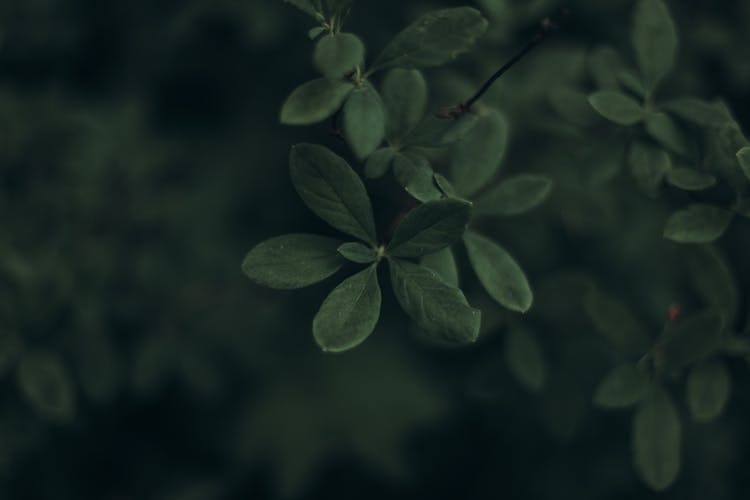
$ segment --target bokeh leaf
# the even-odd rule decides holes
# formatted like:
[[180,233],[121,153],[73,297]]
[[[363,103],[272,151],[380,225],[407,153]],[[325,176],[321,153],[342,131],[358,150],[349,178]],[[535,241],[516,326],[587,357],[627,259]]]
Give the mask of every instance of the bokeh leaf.
[[457,143],[453,149],[450,166],[450,176],[458,192],[465,196],[471,196],[484,186],[493,178],[499,167],[506,150],[508,139],[508,126],[507,121],[498,111],[492,110],[479,117],[477,122],[465,138]]
[[283,103],[280,114],[280,120],[282,124],[293,125],[308,125],[320,122],[334,114],[341,106],[355,87],[352,83],[345,81],[334,81],[324,78],[320,78],[303,84],[296,88]]
[[712,310],[708,310],[693,314],[682,319],[665,331],[665,337],[661,342],[659,347],[664,364],[671,370],[679,370],[686,366],[709,357],[719,352],[722,344],[721,339],[721,333],[724,326],[724,321],[722,315]]
[[707,423],[719,417],[725,408],[731,392],[731,377],[724,363],[714,360],[693,367],[688,375],[686,383],[686,399],[692,418],[698,423]]
[[623,364],[611,370],[602,380],[596,388],[593,399],[593,403],[597,406],[603,408],[626,408],[637,404],[643,397],[648,387],[648,379],[634,364]]
[[41,415],[50,419],[63,421],[72,419],[76,412],[76,391],[67,368],[59,354],[47,351],[37,351],[25,354],[21,359],[18,366],[18,380],[21,392],[33,409]]
[[688,191],[698,191],[710,188],[716,184],[716,179],[713,175],[689,168],[681,167],[670,169],[666,174],[666,181],[671,185],[680,189]]
[[534,334],[529,330],[517,327],[512,327],[507,331],[505,343],[505,359],[509,370],[516,380],[524,387],[533,392],[539,391],[543,388],[547,375],[547,370],[541,347]]
[[477,200],[475,206],[476,215],[493,216],[511,216],[523,214],[541,205],[547,198],[551,192],[553,185],[552,180],[546,176],[534,174],[519,174],[505,180],[482,195]]
[[666,4],[661,0],[640,0],[637,4],[634,16],[631,36],[636,58],[642,74],[646,88],[649,92],[653,92],[658,84],[672,71],[675,63],[678,43],[676,29]]
[[591,94],[588,99],[593,108],[606,119],[620,125],[627,126],[631,126],[640,122],[645,118],[646,114],[641,105],[634,99],[618,91],[603,90]]
[[584,307],[597,332],[614,344],[618,348],[637,354],[644,354],[651,343],[646,329],[625,304],[603,293],[596,288],[592,288],[584,298]]
[[671,399],[664,389],[657,385],[652,385],[640,405],[634,417],[633,426],[633,457],[636,470],[649,487],[657,491],[661,491],[669,487],[676,478],[680,468],[681,456],[681,425],[679,417]]
[[673,241],[681,243],[708,243],[717,239],[723,234],[731,222],[732,216],[731,212],[716,206],[705,204],[694,204],[672,214],[666,222],[664,230],[664,237]]
[[385,106],[387,117],[387,124],[386,129],[389,139],[394,140],[402,136],[418,123],[423,116],[427,105],[427,84],[421,72],[417,70],[394,68],[387,73],[382,83],[382,96]]

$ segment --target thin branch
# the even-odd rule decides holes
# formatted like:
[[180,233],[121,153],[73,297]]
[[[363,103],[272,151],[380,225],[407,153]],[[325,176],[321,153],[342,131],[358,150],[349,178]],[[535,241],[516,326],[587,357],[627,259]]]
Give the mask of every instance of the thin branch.
[[474,95],[462,103],[452,107],[442,110],[436,114],[440,118],[457,118],[469,111],[474,104],[484,95],[499,78],[537,46],[551,33],[559,29],[559,18],[569,15],[569,10],[564,8],[560,12],[557,18],[547,18],[543,19],[539,30],[533,38],[512,57],[487,80]]

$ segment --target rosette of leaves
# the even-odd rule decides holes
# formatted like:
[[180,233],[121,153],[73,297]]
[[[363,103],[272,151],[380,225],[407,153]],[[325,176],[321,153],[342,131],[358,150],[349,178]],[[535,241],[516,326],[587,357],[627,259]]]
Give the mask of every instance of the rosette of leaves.
[[[281,123],[292,125],[308,125],[320,122],[333,116],[337,127],[358,159],[364,160],[378,149],[389,131],[386,123],[410,118],[410,111],[405,111],[404,116],[387,118],[388,113],[384,101],[392,98],[401,91],[393,86],[399,83],[392,79],[384,83],[383,97],[370,80],[371,76],[381,70],[396,68],[415,69],[443,65],[470,49],[487,28],[487,22],[478,10],[468,7],[448,8],[427,13],[394,37],[374,60],[369,68],[365,67],[365,45],[355,34],[341,32],[341,25],[349,2],[328,2],[325,9],[321,2],[300,0],[291,2],[322,24],[310,33],[316,41],[313,57],[313,63],[322,76],[297,87],[284,102],[280,115]],[[411,109],[416,109],[420,103],[414,102]]]
[[694,421],[700,423],[710,422],[721,414],[730,396],[731,378],[722,357],[730,355],[747,356],[747,346],[743,340],[728,333],[736,315],[737,291],[731,273],[723,259],[712,249],[702,248],[691,256],[691,277],[697,292],[713,298],[708,308],[681,317],[675,309],[659,334],[654,337],[625,303],[593,287],[584,298],[584,307],[595,329],[624,357],[632,357],[633,361],[620,364],[607,373],[595,389],[593,400],[595,406],[609,410],[634,409],[632,433],[634,466],[642,480],[654,490],[665,490],[675,481],[680,469],[682,440],[681,417],[669,389],[672,382],[679,380],[685,372],[685,398],[688,411]]
[[328,296],[313,319],[313,336],[323,350],[334,352],[347,350],[361,343],[372,333],[380,316],[381,294],[377,273],[378,267],[383,258],[388,260],[393,291],[402,308],[421,328],[440,339],[456,342],[473,342],[478,336],[481,313],[469,305],[460,289],[449,284],[430,268],[417,264],[413,260],[439,251],[460,239],[470,218],[471,204],[463,200],[447,199],[428,202],[408,212],[398,225],[390,242],[379,246],[376,234],[372,207],[364,184],[346,161],[323,146],[302,144],[292,147],[290,157],[290,175],[297,193],[313,212],[334,228],[356,239],[348,242],[333,238],[309,234],[292,234],[276,237],[259,244],[248,253],[242,264],[243,272],[256,283],[278,289],[296,289],[317,283],[333,275],[348,261],[367,267],[342,281]]
[[[663,0],[640,0],[636,6],[632,22],[631,39],[637,68],[629,67],[615,50],[600,48],[592,52],[589,62],[590,74],[600,89],[588,96],[588,103],[604,119],[620,126],[633,129],[632,140],[628,147],[627,163],[638,187],[651,197],[658,197],[662,184],[690,193],[695,202],[675,212],[666,221],[663,233],[665,238],[680,243],[706,243],[716,240],[725,232],[735,214],[750,215],[747,194],[750,170],[748,142],[737,123],[723,104],[690,97],[661,101],[658,97],[658,91],[675,67],[678,45],[678,37],[674,22]],[[581,94],[573,91],[561,112],[589,119],[581,108]],[[727,187],[733,196],[727,197],[723,192]],[[562,103],[564,95],[557,102]]]

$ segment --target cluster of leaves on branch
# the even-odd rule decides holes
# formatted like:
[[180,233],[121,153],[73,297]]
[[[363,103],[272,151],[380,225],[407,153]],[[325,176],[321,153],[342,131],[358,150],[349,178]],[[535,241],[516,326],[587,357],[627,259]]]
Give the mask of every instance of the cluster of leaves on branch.
[[[480,311],[470,306],[459,286],[457,263],[451,246],[461,241],[478,280],[492,299],[512,312],[527,312],[532,304],[532,292],[523,271],[503,246],[467,227],[479,217],[520,215],[541,204],[551,192],[552,180],[544,175],[518,174],[492,186],[509,140],[507,115],[484,104],[453,114],[427,112],[428,86],[420,69],[443,65],[471,48],[487,27],[487,20],[471,7],[430,11],[396,36],[367,67],[365,45],[355,34],[341,32],[351,2],[299,0],[291,2],[321,24],[309,32],[315,43],[313,62],[321,77],[297,87],[282,106],[281,123],[308,126],[330,118],[336,134],[345,140],[366,178],[375,179],[390,174],[419,205],[404,215],[386,242],[375,234],[373,212],[364,182],[345,160],[323,146],[304,144],[291,148],[290,173],[296,190],[310,209],[336,229],[360,241],[348,241],[301,233],[274,238],[258,245],[245,258],[242,269],[253,281],[275,288],[300,288],[335,274],[348,261],[367,267],[340,283],[323,303],[313,321],[313,336],[323,350],[342,351],[358,345],[374,330],[382,301],[377,271],[380,260],[388,260],[394,295],[415,324],[435,339],[470,343],[479,335]],[[694,245],[688,264],[694,290],[705,302],[686,314],[676,305],[659,331],[647,327],[627,305],[592,283],[579,299],[595,330],[607,338],[622,361],[607,374],[593,393],[593,405],[605,409],[634,408],[632,434],[634,467],[645,483],[657,491],[672,485],[680,470],[683,429],[672,386],[684,380],[687,412],[699,424],[718,418],[729,399],[731,380],[724,358],[750,356],[750,345],[737,331],[739,297],[732,271],[721,251],[710,245],[726,232],[734,216],[750,217],[750,145],[725,103],[688,96],[667,99],[661,91],[675,68],[679,46],[676,26],[663,0],[639,0],[633,11],[630,50],[621,52],[603,45],[590,51],[585,62],[593,88],[562,85],[549,89],[549,104],[567,125],[571,142],[606,135],[602,144],[591,144],[588,160],[606,167],[592,175],[599,186],[613,181],[619,172],[619,161],[611,161],[611,151],[620,150],[635,185],[648,198],[657,199],[667,190],[681,193],[679,205],[663,222],[663,237],[677,243]],[[527,389],[539,391],[547,379],[541,347],[520,321],[507,332],[506,357],[510,371]],[[378,87],[373,77],[386,70]]]
[[[277,289],[300,288],[322,280],[337,272],[347,260],[368,267],[341,282],[324,301],[313,321],[313,336],[324,351],[344,351],[364,341],[373,331],[380,315],[381,297],[377,268],[384,257],[388,262],[393,292],[403,309],[419,328],[440,341],[473,343],[479,335],[481,311],[469,305],[457,282],[456,262],[450,246],[463,240],[471,267],[490,296],[511,311],[526,312],[533,301],[530,285],[515,259],[499,244],[467,227],[474,217],[517,215],[538,206],[549,194],[552,182],[544,176],[520,175],[488,188],[502,160],[508,140],[508,123],[500,111],[481,107],[450,118],[427,112],[427,85],[420,69],[445,64],[470,48],[486,29],[488,23],[478,11],[466,6],[429,12],[394,37],[367,68],[363,42],[353,34],[340,32],[349,4],[339,3],[292,2],[322,23],[310,33],[316,42],[313,60],[322,77],[303,84],[293,91],[281,109],[281,122],[293,125],[313,124],[331,117],[369,178],[379,178],[390,172],[418,206],[405,213],[386,242],[376,234],[373,211],[365,185],[347,161],[321,145],[301,144],[293,147],[290,156],[290,176],[303,202],[329,225],[359,241],[346,241],[307,234],[279,236],[258,245],[244,258],[243,269],[252,280]],[[434,170],[429,159],[436,149],[451,157],[446,175]],[[379,92],[371,77],[387,69]]]

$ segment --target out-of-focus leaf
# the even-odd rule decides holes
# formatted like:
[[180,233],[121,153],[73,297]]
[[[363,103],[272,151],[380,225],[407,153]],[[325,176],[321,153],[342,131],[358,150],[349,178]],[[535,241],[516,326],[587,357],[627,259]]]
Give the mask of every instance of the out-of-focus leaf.
[[666,181],[671,185],[687,191],[700,191],[711,187],[716,184],[716,180],[714,176],[694,169],[682,167],[677,167],[668,171],[666,175]]
[[325,78],[321,78],[302,84],[291,93],[282,106],[280,114],[281,123],[289,125],[310,125],[321,121],[329,117],[339,109],[354,88],[352,83],[345,81],[333,81]]
[[708,305],[725,315],[725,324],[732,324],[736,317],[739,306],[739,291],[735,276],[727,261],[717,249],[708,246],[691,247],[691,253],[688,260],[691,281],[695,291],[704,301]]
[[672,401],[668,394],[659,386],[653,384],[648,391],[635,414],[633,424],[633,459],[636,470],[649,487],[657,491],[661,491],[669,487],[676,478],[680,469],[681,441],[681,425],[679,417]]
[[686,383],[686,399],[691,415],[696,422],[704,423],[712,421],[722,414],[731,393],[731,378],[725,364],[719,361],[711,361],[706,363],[695,366],[688,375]]
[[325,77],[331,79],[336,79],[341,78],[347,73],[351,71],[357,66],[362,66],[364,62],[365,47],[361,40],[356,36],[350,33],[337,33],[324,36],[317,41],[313,56],[313,61],[316,68]]
[[465,196],[470,196],[486,185],[493,177],[497,171],[505,152],[508,140],[508,125],[506,120],[499,112],[492,110],[481,116],[465,138],[457,143],[454,147],[450,165],[450,176],[458,192]]
[[56,420],[71,420],[76,414],[76,392],[68,371],[60,356],[52,352],[38,351],[25,354],[21,359],[18,366],[18,380],[21,392],[33,409],[43,416]]
[[396,68],[388,72],[382,84],[382,94],[387,116],[387,136],[392,140],[402,136],[418,123],[425,113],[427,102],[427,86],[421,71]]
[[644,354],[649,347],[651,342],[646,329],[627,307],[621,302],[606,295],[594,288],[589,291],[584,298],[584,307],[598,333],[605,337],[617,347],[636,354]]
[[679,98],[667,102],[664,107],[675,115],[689,122],[706,127],[720,127],[732,119],[712,104],[696,98]]
[[745,176],[750,180],[750,147],[745,146],[738,151],[736,155],[739,163]]
[[519,174],[505,180],[479,197],[475,205],[475,215],[494,216],[510,216],[519,215],[531,210],[542,204],[550,194],[553,184],[551,179],[543,175],[527,174]]
[[717,239],[725,232],[732,219],[732,213],[727,210],[712,205],[702,204],[694,204],[672,214],[666,222],[664,230],[664,237],[673,241],[681,243],[708,243]]
[[648,386],[648,378],[632,364],[623,364],[611,370],[598,385],[595,391],[593,399],[594,404],[602,408],[624,408],[632,406],[638,403],[644,395]]
[[381,177],[386,174],[391,165],[393,159],[396,153],[392,147],[384,147],[377,150],[368,156],[365,166],[364,172],[367,177],[373,179]]
[[652,147],[641,142],[634,142],[629,151],[628,160],[631,173],[637,184],[649,197],[656,197],[660,186],[666,174],[671,168],[671,161],[668,154],[664,151],[660,149]]
[[645,118],[646,114],[641,105],[634,99],[620,92],[614,91],[604,90],[593,93],[589,96],[588,100],[592,107],[601,115],[608,120],[623,126],[631,126],[640,122]]
[[443,147],[455,142],[465,137],[474,127],[478,119],[478,115],[468,111],[457,118],[448,118],[438,117],[432,114],[428,115],[415,126],[411,130],[403,139],[404,144],[408,145],[426,147]]
[[683,133],[675,124],[673,120],[665,113],[654,113],[648,115],[645,121],[645,127],[648,134],[668,149],[685,157],[690,157],[691,153],[690,143]]
[[635,11],[631,36],[637,62],[641,70],[645,85],[649,92],[653,92],[656,87],[673,69],[676,57],[678,40],[674,23],[665,3],[661,0],[639,0]]
[[664,365],[673,370],[678,370],[690,364],[707,358],[717,353],[721,347],[721,333],[724,326],[724,320],[720,314],[712,310],[702,312],[691,315],[680,320],[669,329],[660,345],[660,350]]
[[510,328],[506,334],[505,351],[505,359],[509,370],[519,383],[527,389],[535,392],[541,390],[546,380],[547,374],[546,366],[540,345],[532,332],[521,328]]

